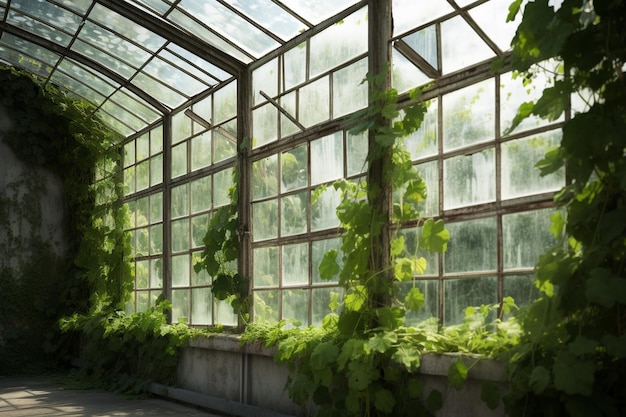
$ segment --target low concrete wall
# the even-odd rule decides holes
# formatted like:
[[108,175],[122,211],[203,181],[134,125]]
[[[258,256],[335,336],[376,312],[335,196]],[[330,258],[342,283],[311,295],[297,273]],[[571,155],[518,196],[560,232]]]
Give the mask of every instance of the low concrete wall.
[[[216,335],[206,338],[199,338],[191,341],[189,347],[183,349],[178,369],[179,390],[155,385],[153,391],[182,401],[186,401],[234,415],[256,417],[262,416],[275,417],[316,415],[314,410],[299,406],[292,402],[284,389],[289,370],[273,362],[274,349],[264,348],[259,344],[241,346],[239,337],[230,335]],[[435,388],[443,393],[444,406],[436,415],[440,417],[500,417],[505,415],[503,406],[491,411],[481,399],[482,382],[491,381],[500,383],[504,391],[504,364],[467,355],[448,354],[442,355],[427,354],[422,357],[420,377],[425,383],[425,393]],[[462,359],[469,369],[468,377],[462,389],[457,390],[448,385],[447,376],[450,363],[458,358]]]

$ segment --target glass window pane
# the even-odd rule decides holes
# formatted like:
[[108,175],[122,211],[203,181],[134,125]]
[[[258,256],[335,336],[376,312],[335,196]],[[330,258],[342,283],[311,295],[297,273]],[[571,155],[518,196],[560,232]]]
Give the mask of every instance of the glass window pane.
[[275,199],[267,201],[253,204],[253,240],[256,241],[274,238],[276,238],[278,233],[278,223],[277,219],[278,213],[278,200]]
[[451,158],[444,161],[444,209],[451,209],[466,206],[490,202],[495,200],[495,150],[492,148],[466,156],[460,156]]
[[417,159],[426,157],[436,155],[438,150],[438,100],[432,100],[428,102],[428,110],[419,129],[415,132],[404,138],[404,142],[406,149],[410,152],[412,159]]
[[253,303],[253,307],[254,321],[257,323],[262,323],[266,322],[272,324],[279,322],[279,290],[270,290],[268,291],[255,291],[253,295],[254,298]]
[[209,221],[209,214],[204,215],[196,216],[192,218],[192,244],[194,248],[203,246],[203,241],[208,229]]
[[150,159],[150,185],[156,185],[162,183],[163,179],[163,165],[162,154],[160,154],[155,156]]
[[174,256],[171,258],[172,264],[172,285],[175,287],[182,287],[189,286],[190,282],[190,268],[189,257],[188,253],[183,255]]
[[338,238],[331,238],[333,239],[319,240],[311,242],[312,248],[312,282],[317,283],[338,282],[338,275],[331,280],[324,280],[320,277],[319,268],[325,254],[327,252],[333,249],[338,252],[337,261],[341,269],[343,265],[341,249],[341,240]]
[[136,183],[137,191],[140,191],[149,187],[150,181],[150,165],[149,160],[147,160],[137,165],[136,170]]
[[253,75],[254,104],[258,104],[266,100],[260,93],[262,91],[267,95],[271,97],[276,97],[278,94],[278,79],[279,75],[278,66],[278,58],[275,58],[254,70]]
[[149,222],[149,217],[150,213],[149,208],[149,197],[144,197],[137,200],[136,203],[135,209],[137,213],[137,226],[146,226]]
[[171,174],[173,178],[183,175],[187,173],[187,142],[185,142],[172,148],[172,161]]
[[278,156],[274,154],[263,159],[253,162],[252,167],[252,190],[253,199],[258,199],[277,195],[278,189],[278,166],[277,162]]
[[148,133],[144,133],[143,135],[139,136],[136,140],[136,156],[137,162],[147,158],[149,155],[149,137]]
[[213,121],[216,125],[237,115],[237,85],[236,81],[232,81],[227,85],[214,93],[214,119]]
[[362,133],[355,135],[348,132],[346,143],[347,149],[346,153],[347,165],[347,175],[351,176],[363,173],[367,170],[367,163],[366,161],[368,148],[368,138],[366,133]]
[[172,143],[177,143],[191,136],[192,132],[192,120],[183,113],[185,112],[180,112],[172,115],[171,121],[172,125]]
[[159,254],[163,253],[163,224],[158,224],[156,225],[150,226],[150,253],[151,255],[155,254]]
[[556,243],[554,236],[550,231],[551,222],[550,218],[554,211],[553,209],[538,210],[502,215],[504,269],[533,268],[537,262],[542,253]]
[[211,133],[210,131],[198,136],[194,137],[191,141],[191,171],[201,168],[209,166],[211,163]]
[[439,280],[416,280],[412,282],[399,282],[398,285],[399,289],[398,298],[402,301],[413,287],[418,288],[424,296],[425,301],[423,307],[419,312],[407,311],[404,321],[405,326],[412,326],[432,317],[439,317]]
[[504,297],[511,297],[514,299],[516,306],[521,306],[528,305],[541,296],[541,293],[534,284],[535,278],[534,274],[524,274],[522,275],[513,275],[504,277],[503,289]]
[[308,243],[302,243],[298,244],[285,245],[282,249],[282,282],[283,286],[300,285],[307,285],[309,282],[309,260]]
[[306,43],[304,42],[287,51],[284,55],[284,88],[287,90],[304,82],[306,77]]
[[394,35],[397,35],[454,11],[450,5],[446,0],[430,0],[420,3],[420,12],[415,14],[415,0],[393,0],[392,6],[394,25]]
[[157,222],[162,221],[162,212],[163,208],[162,197],[162,193],[158,193],[150,196],[150,222]]
[[492,0],[470,10],[469,14],[474,19],[490,38],[502,51],[510,49],[511,42],[515,33],[516,29],[519,25],[522,13],[517,13],[515,20],[507,22],[508,9],[509,5],[505,2],[496,0]]
[[312,231],[333,228],[340,226],[339,220],[336,214],[336,209],[341,201],[341,193],[333,187],[327,187],[322,193],[316,196],[316,192],[312,192],[312,200],[311,227]]
[[338,179],[343,177],[343,132],[340,131],[333,134],[311,142],[311,184],[314,185]]
[[171,228],[172,252],[181,252],[190,249],[189,236],[189,219],[187,218],[171,222]]
[[214,154],[214,163],[230,158],[235,156],[237,151],[237,129],[236,127],[237,123],[236,119],[228,122],[220,126],[213,130]]
[[126,194],[132,194],[136,192],[135,179],[135,166],[132,166],[124,170],[123,174],[124,178],[124,185],[126,189]]
[[278,247],[263,247],[261,248],[255,248],[253,251],[254,262],[253,263],[253,282],[254,288],[277,286],[279,282],[278,265]]
[[149,235],[149,229],[147,228],[136,229],[136,246],[135,248],[137,257],[145,256],[149,255],[150,246]]
[[427,198],[422,202],[418,208],[420,215],[423,217],[437,216],[439,212],[439,178],[438,161],[434,160],[429,162],[423,163],[416,166],[416,168],[425,182],[427,189]]
[[214,309],[215,317],[215,323],[220,324],[224,326],[236,326],[238,321],[237,315],[233,311],[233,309],[229,302],[225,300],[215,300],[215,305]]
[[[205,268],[201,269],[200,272],[196,273],[194,268],[192,268],[192,286],[207,286],[212,284],[212,280]],[[200,260],[201,256],[200,257],[201,252],[197,252],[192,255],[192,259],[193,265],[197,264]]]
[[414,63],[409,60],[394,47],[392,50],[392,86],[400,93],[408,92],[409,90],[427,83],[433,79],[422,72]]
[[299,96],[299,109],[300,107],[299,121],[305,126],[311,126],[321,122],[329,120],[330,116],[329,107],[330,100],[329,93],[329,78],[326,76],[301,88]]
[[171,310],[172,318],[172,323],[176,323],[180,322],[185,323],[189,323],[189,290],[172,290],[172,312]]
[[308,200],[308,191],[303,191],[298,193],[285,196],[281,198],[281,236],[285,236],[303,233],[307,232]]
[[565,173],[563,168],[549,175],[541,176],[539,170],[535,166],[537,162],[544,158],[547,151],[559,146],[562,134],[561,130],[553,130],[531,138],[526,138],[503,143],[501,149],[502,160],[501,191],[503,199],[507,199],[548,192],[556,191],[565,185]]
[[484,81],[443,96],[442,102],[443,110],[443,142],[445,151],[495,139],[495,124],[494,120],[495,110],[495,95],[493,79]]
[[124,168],[134,164],[136,160],[135,157],[135,141],[131,141],[125,144],[124,147]]
[[441,25],[441,39],[442,69],[444,73],[448,73],[459,70],[470,65],[486,60],[495,56],[495,53],[469,25],[460,15],[451,19],[444,21]]
[[322,325],[324,317],[330,313],[331,313],[331,303],[334,304],[339,302],[341,295],[341,289],[337,287],[333,287],[329,288],[315,288],[311,290],[312,296],[312,325],[318,326]]
[[214,182],[213,193],[214,191],[213,201],[214,207],[219,207],[225,205],[230,204],[230,199],[228,195],[228,190],[233,186],[232,171],[229,169],[217,172],[213,177],[214,178]]
[[175,218],[188,215],[189,213],[189,199],[188,184],[185,184],[172,188],[171,195],[171,203],[172,217]]
[[148,259],[143,261],[137,261],[135,271],[136,289],[143,289],[148,288],[149,282],[149,263]]
[[191,188],[191,212],[192,214],[211,209],[211,195],[212,197],[211,188],[211,176],[207,176],[191,182],[190,184]]
[[489,271],[496,270],[497,266],[497,240],[496,217],[485,218],[446,224],[446,228],[450,231],[450,238],[447,251],[444,254],[444,270],[446,274],[458,272],[477,271]]
[[333,118],[337,118],[355,111],[368,106],[368,83],[361,83],[365,79],[368,69],[368,63],[367,59],[363,59],[353,64],[334,73],[333,74]]
[[447,280],[444,283],[444,325],[449,325],[460,324],[465,316],[465,308],[472,306],[479,306],[497,303],[497,277],[481,277],[479,278],[470,278]]
[[281,192],[298,189],[307,186],[308,178],[307,171],[308,173],[307,149],[306,145],[303,145],[281,154]]
[[308,291],[307,289],[294,289],[290,290],[282,290],[282,317],[286,319],[291,319],[304,326],[308,326],[308,312],[309,308]]
[[254,147],[259,147],[276,140],[278,136],[278,109],[272,104],[268,103],[258,108],[253,110],[253,143]]
[[163,262],[161,258],[157,259],[150,259],[150,288],[163,288]]
[[[290,116],[297,118],[297,99],[296,92],[292,91],[291,93],[288,93],[280,97],[279,102],[280,104]],[[297,125],[291,120],[283,114],[281,112],[280,117],[280,137],[283,138],[292,135],[301,131],[301,128]]]
[[196,325],[208,325],[212,324],[212,313],[213,297],[210,288],[196,288],[191,290],[192,296],[192,315],[191,324]]

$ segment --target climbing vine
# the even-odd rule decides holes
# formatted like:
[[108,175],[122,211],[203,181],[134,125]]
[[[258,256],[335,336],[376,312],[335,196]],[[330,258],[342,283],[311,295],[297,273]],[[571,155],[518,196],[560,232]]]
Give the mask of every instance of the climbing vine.
[[[546,0],[529,2],[524,8],[522,21],[513,42],[512,65],[529,83],[544,61],[551,59],[562,63],[563,73],[553,75],[554,82],[536,102],[523,103],[511,129],[531,114],[556,121],[567,108],[573,107],[573,116],[564,123],[561,145],[550,152],[537,165],[544,175],[566,167],[569,183],[555,197],[556,204],[564,209],[565,217],[558,213],[552,217],[552,231],[560,242],[540,257],[536,270],[538,288],[544,293],[526,312],[522,319],[523,336],[511,363],[511,391],[507,397],[508,411],[511,416],[624,416],[626,408],[626,274],[626,86],[625,78],[626,62],[626,3],[620,0],[590,1],[565,0],[556,8]],[[522,1],[518,0],[511,5],[509,21],[519,14]]]

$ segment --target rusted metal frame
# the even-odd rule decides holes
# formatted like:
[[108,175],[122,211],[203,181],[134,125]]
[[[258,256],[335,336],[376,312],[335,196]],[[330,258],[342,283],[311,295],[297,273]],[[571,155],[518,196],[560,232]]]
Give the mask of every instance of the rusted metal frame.
[[259,93],[271,104],[278,109],[278,111],[286,117],[299,128],[303,131],[307,128],[303,125],[283,107],[275,100],[273,99],[262,90],[259,90]]
[[[123,0],[94,0],[99,3],[116,12],[128,18],[136,23],[169,40],[192,53],[214,64],[223,70],[233,75],[240,76],[245,70],[245,64],[235,58],[202,40],[193,34],[182,30],[178,28],[167,20],[146,12],[133,5]],[[231,41],[215,33],[229,43]],[[247,55],[244,51],[240,51]]]
[[393,43],[394,48],[399,52],[414,65],[421,70],[424,74],[433,79],[442,75],[439,69],[434,67],[423,58],[409,46],[406,42],[400,39]]
[[[172,300],[172,270],[171,266],[172,250],[172,241],[171,226],[172,222],[171,207],[171,196],[172,184],[171,173],[172,151],[172,118],[171,114],[167,114],[163,119],[163,178],[162,187],[163,195],[162,199],[163,203],[163,255],[163,295],[165,299]],[[172,314],[171,309],[166,312],[168,322],[172,321]]]

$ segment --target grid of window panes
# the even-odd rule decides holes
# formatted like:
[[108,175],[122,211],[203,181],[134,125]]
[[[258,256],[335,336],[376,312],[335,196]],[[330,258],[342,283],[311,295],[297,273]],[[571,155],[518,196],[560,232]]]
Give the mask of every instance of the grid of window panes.
[[[525,86],[510,73],[493,75],[482,67],[483,78],[471,80],[472,72],[466,72],[451,86],[437,91],[436,85],[470,67],[476,67],[503,54],[508,48],[518,22],[505,22],[508,4],[500,1],[458,1],[459,10],[444,1],[433,1],[421,5],[423,14],[409,13],[414,4],[409,0],[394,0],[393,86],[401,92],[427,82],[436,81],[426,117],[420,130],[405,140],[405,144],[428,186],[428,197],[422,209],[423,216],[443,218],[451,236],[447,252],[442,255],[425,254],[427,270],[412,283],[402,284],[405,291],[416,284],[425,295],[426,303],[420,314],[409,314],[409,322],[432,316],[441,318],[445,325],[462,321],[465,307],[500,302],[504,296],[512,296],[518,304],[526,304],[538,294],[533,284],[533,268],[539,254],[553,243],[549,230],[552,193],[565,184],[564,172],[541,177],[534,165],[546,152],[560,142],[559,119],[552,126],[536,118],[529,118],[512,132],[507,132],[520,103],[537,98],[545,86],[550,86],[550,77],[538,73],[531,86]],[[419,224],[403,229],[410,252],[415,250]],[[558,74],[558,66],[551,64],[554,74]]]
[[163,294],[163,252],[163,193],[162,189],[163,179],[163,129],[161,124],[149,130],[124,144],[123,173],[126,195],[132,196],[127,201],[130,214],[130,227],[134,276],[135,281],[133,298],[128,310],[135,311],[144,311],[155,305],[156,300]]
[[212,279],[205,271],[195,272],[194,265],[198,260],[203,247],[203,241],[212,213],[218,208],[230,203],[228,190],[232,185],[232,165],[236,152],[237,128],[236,124],[237,84],[233,81],[184,110],[172,115],[172,144],[170,218],[171,245],[169,249],[171,268],[171,286],[172,322],[183,321],[193,325],[237,325],[237,319],[228,303],[214,299],[211,290]]
[[253,71],[252,147],[251,178],[252,220],[252,251],[253,315],[255,321],[277,321],[281,319],[292,319],[305,325],[320,324],[324,316],[330,312],[329,306],[341,293],[336,281],[323,281],[319,276],[318,266],[325,252],[331,249],[339,249],[340,241],[337,235],[338,220],[335,211],[341,195],[332,186],[333,181],[344,178],[360,178],[364,173],[368,136],[351,134],[336,127],[322,134],[313,134],[305,139],[296,139],[305,129],[345,116],[367,105],[367,83],[362,83],[368,70],[367,51],[367,8],[357,11],[274,58]]

